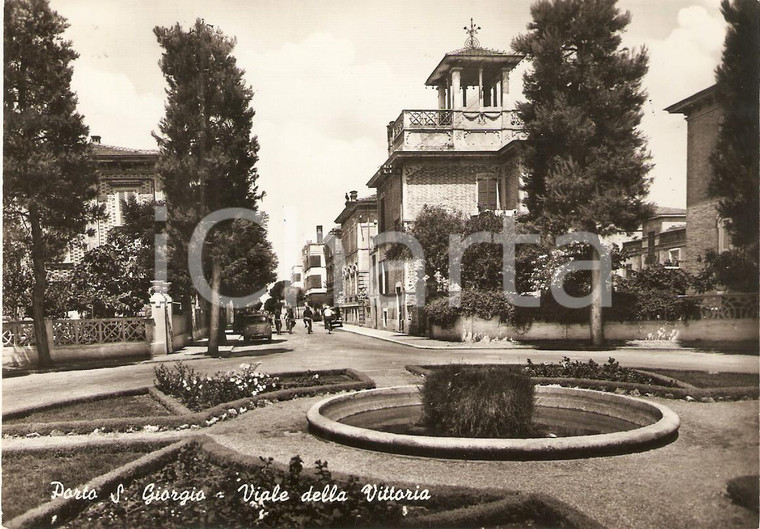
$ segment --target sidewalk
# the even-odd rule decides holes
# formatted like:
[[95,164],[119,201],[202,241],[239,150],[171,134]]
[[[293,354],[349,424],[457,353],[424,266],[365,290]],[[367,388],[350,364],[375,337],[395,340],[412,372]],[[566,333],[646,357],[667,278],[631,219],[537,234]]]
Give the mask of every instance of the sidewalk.
[[646,350],[696,352],[729,352],[733,354],[758,355],[758,350],[748,350],[746,345],[742,344],[733,345],[728,343],[714,344],[707,344],[703,347],[697,346],[686,346],[670,340],[636,340],[628,341],[623,344],[611,344],[605,347],[598,348],[581,341],[548,340],[544,341],[519,342],[506,339],[502,340],[496,339],[487,341],[471,342],[452,342],[417,336],[348,324],[344,324],[343,330],[360,335],[419,349],[440,350],[520,350],[524,349],[539,350],[567,350],[571,351],[586,350],[610,351],[623,350],[631,350],[635,351]]

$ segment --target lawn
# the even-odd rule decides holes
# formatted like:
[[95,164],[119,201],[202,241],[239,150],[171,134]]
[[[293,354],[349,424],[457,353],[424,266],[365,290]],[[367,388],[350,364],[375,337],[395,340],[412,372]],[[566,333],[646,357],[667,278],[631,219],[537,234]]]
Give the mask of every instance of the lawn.
[[25,416],[3,420],[3,425],[72,421],[135,417],[162,416],[172,415],[167,409],[148,394],[124,396],[113,398],[106,398],[87,402],[83,402],[51,408],[33,412]]
[[51,450],[44,452],[2,453],[2,493],[3,519],[7,521],[49,500],[52,490],[51,481],[59,481],[69,488],[84,484],[95,477],[136,459],[157,448],[147,445],[128,447],[119,445],[114,446],[78,449]]
[[667,376],[692,385],[699,388],[741,387],[752,386],[757,386],[760,382],[760,375],[756,374],[742,373],[709,373],[704,371],[688,370],[656,369],[649,369],[648,367],[647,371]]

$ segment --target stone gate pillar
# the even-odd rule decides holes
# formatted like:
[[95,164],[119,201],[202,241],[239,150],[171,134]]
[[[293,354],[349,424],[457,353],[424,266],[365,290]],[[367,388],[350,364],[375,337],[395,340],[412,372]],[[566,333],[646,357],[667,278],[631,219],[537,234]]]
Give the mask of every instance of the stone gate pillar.
[[154,326],[153,341],[151,345],[151,356],[164,355],[173,352],[172,341],[173,334],[172,329],[172,299],[168,292],[170,283],[165,281],[151,281],[152,285],[149,291],[151,295],[150,300],[151,310],[151,314]]

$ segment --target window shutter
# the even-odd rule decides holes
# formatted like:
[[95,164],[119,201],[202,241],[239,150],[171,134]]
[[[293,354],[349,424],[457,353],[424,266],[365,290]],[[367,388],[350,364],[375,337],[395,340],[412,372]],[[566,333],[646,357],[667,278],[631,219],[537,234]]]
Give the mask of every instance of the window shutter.
[[481,209],[489,209],[493,210],[497,209],[497,194],[496,185],[497,183],[495,179],[482,179],[478,181],[478,204]]

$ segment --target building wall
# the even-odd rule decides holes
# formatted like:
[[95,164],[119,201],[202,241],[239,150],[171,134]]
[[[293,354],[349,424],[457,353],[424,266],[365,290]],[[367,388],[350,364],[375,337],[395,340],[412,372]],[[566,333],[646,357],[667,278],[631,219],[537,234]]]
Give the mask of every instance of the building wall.
[[470,162],[453,161],[440,163],[428,163],[417,165],[408,165],[403,168],[404,190],[406,194],[404,220],[408,222],[415,220],[425,204],[441,206],[461,211],[469,215],[478,214],[478,179],[496,179],[498,183],[498,209],[505,210],[518,209],[518,180],[519,168],[515,159],[503,164],[474,164]]
[[709,200],[708,187],[713,174],[709,158],[716,144],[722,113],[716,104],[712,104],[706,108],[696,111],[687,117],[687,208]]
[[684,269],[690,272],[696,272],[701,269],[700,256],[704,256],[709,250],[718,250],[718,216],[716,208],[717,200],[713,199],[689,206],[687,213],[686,250],[682,256]]
[[[516,157],[499,164],[466,162],[453,157],[447,161],[422,161],[404,165],[398,173],[387,178],[378,188],[378,208],[382,207],[385,213],[385,231],[393,231],[396,219],[400,230],[416,220],[424,205],[441,206],[471,215],[478,214],[478,179],[495,179],[499,182],[498,209],[517,210],[519,197],[518,191],[519,163]],[[377,321],[377,327],[400,332],[408,332],[413,323],[414,305],[416,301],[415,280],[412,263],[403,264],[386,261],[383,247],[373,254],[379,263],[371,275],[370,303],[373,316],[370,320]],[[383,295],[380,286],[384,265],[387,269],[387,290]]]
[[709,158],[716,144],[722,113],[715,103],[696,111],[687,117],[687,236],[686,247],[682,257],[684,270],[695,272],[702,268],[699,259],[708,250],[718,250],[718,223],[719,216],[716,209],[717,200],[709,198],[708,187],[712,177],[712,170]]

